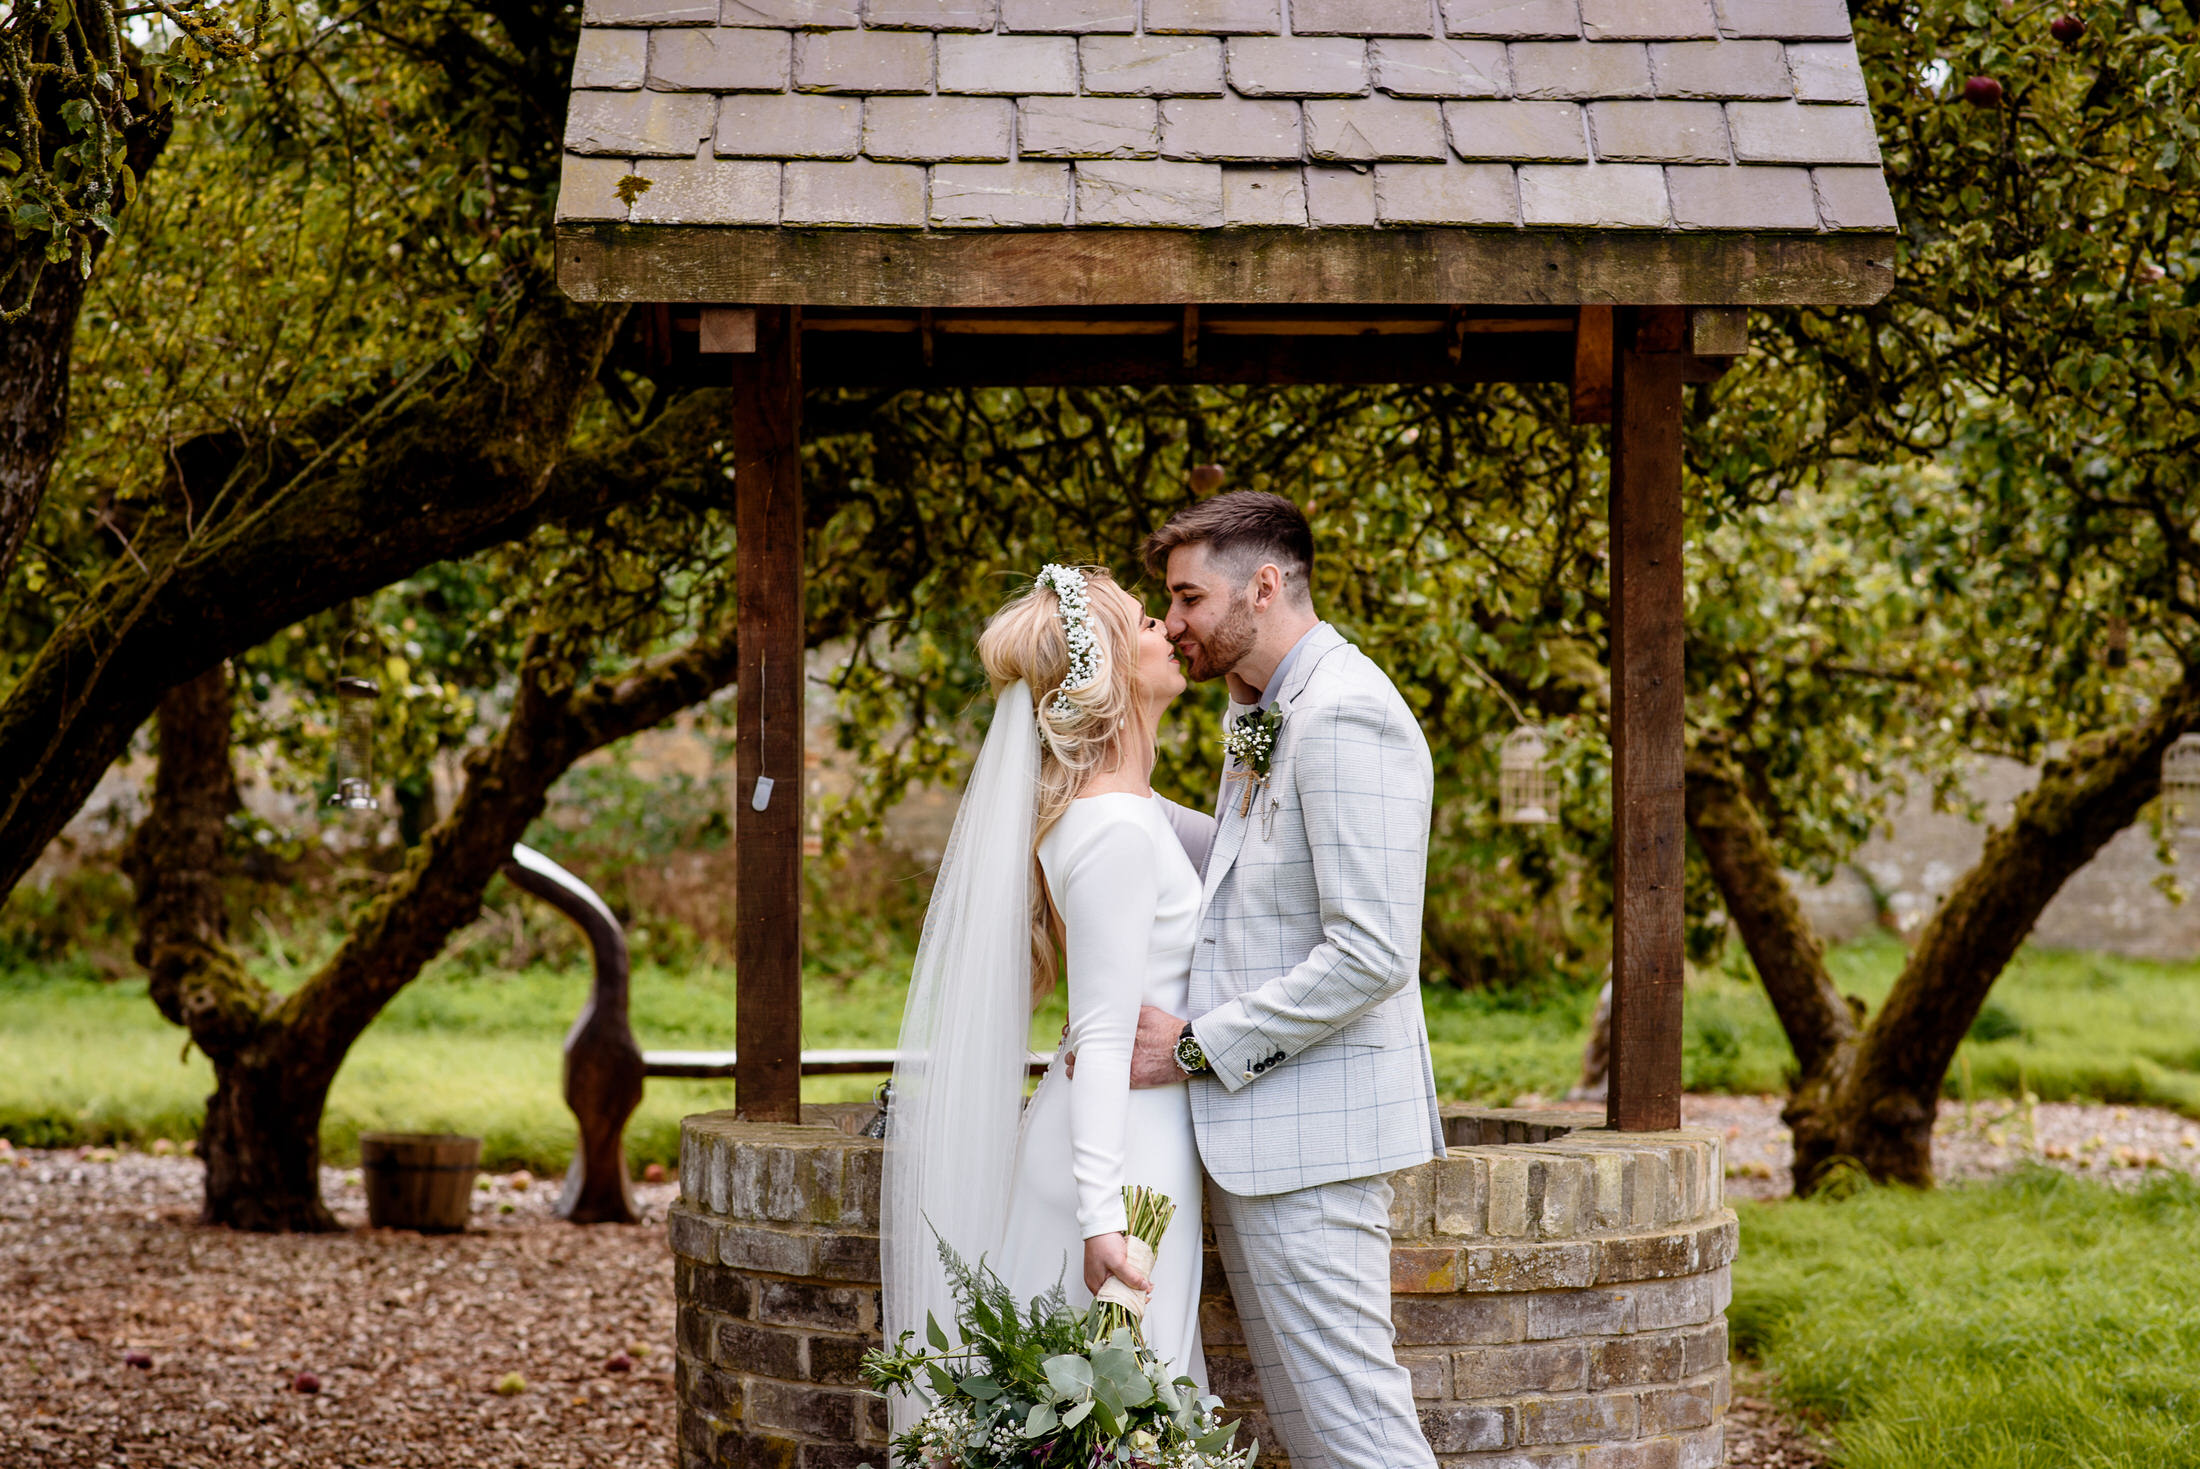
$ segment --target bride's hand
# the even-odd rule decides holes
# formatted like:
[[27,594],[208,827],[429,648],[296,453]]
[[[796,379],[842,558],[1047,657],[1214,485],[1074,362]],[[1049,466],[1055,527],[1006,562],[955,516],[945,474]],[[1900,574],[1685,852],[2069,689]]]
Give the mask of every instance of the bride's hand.
[[1151,1292],[1151,1281],[1128,1263],[1126,1235],[1120,1232],[1111,1232],[1090,1237],[1085,1240],[1084,1259],[1084,1279],[1088,1290],[1096,1294],[1111,1274],[1133,1289],[1142,1292]]

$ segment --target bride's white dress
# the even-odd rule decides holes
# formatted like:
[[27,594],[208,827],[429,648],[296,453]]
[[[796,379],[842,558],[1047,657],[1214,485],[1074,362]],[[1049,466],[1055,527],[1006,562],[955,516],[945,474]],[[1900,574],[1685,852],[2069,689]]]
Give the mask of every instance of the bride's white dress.
[[[1159,1251],[1143,1327],[1147,1342],[1181,1374],[1207,1384],[1199,1328],[1203,1180],[1185,1083],[1132,1091],[1128,1072],[1141,1004],[1184,1015],[1201,892],[1200,878],[1185,843],[1203,852],[1212,821],[1156,798],[1113,793],[1076,800],[1039,845],[1039,860],[1065,928],[1069,1034],[1025,1110],[997,1273],[1019,1298],[1027,1299],[1060,1283],[1079,1310],[1092,1300],[1081,1275],[1084,1238],[1125,1228],[1121,1187],[1140,1183],[1164,1192],[1178,1207]],[[1064,1071],[1065,1053],[1077,1055],[1074,1079]]]

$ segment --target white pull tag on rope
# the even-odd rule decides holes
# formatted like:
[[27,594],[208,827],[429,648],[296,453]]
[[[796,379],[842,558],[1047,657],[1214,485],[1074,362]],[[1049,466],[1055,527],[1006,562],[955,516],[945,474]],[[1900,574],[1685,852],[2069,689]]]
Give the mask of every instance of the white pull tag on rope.
[[761,812],[767,809],[775,785],[772,777],[760,775],[756,781],[752,796],[751,805],[754,811]]

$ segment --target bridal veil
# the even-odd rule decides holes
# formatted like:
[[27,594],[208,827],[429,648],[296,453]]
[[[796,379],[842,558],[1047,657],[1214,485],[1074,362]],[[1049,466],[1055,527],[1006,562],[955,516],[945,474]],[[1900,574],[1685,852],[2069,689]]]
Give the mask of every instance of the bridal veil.
[[[997,1249],[1008,1211],[1023,1097],[1030,1021],[1033,839],[1040,747],[1030,688],[1019,680],[1001,690],[989,732],[959,806],[923,927],[901,1029],[883,1174],[882,1247],[884,1336],[889,1347],[913,1329],[922,1341],[928,1312],[953,1336],[954,1304],[936,1247],[942,1239],[969,1263]],[[917,1417],[916,1406],[895,1396],[891,1406],[896,1433]]]

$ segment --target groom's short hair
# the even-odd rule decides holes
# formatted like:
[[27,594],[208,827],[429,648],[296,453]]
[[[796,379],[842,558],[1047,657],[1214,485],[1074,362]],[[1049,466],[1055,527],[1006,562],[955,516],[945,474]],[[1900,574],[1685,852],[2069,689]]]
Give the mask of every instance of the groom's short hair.
[[1146,539],[1141,556],[1150,574],[1165,577],[1170,553],[1182,546],[1203,544],[1240,581],[1248,580],[1261,564],[1273,563],[1284,573],[1294,601],[1310,602],[1314,541],[1305,514],[1288,498],[1265,492],[1242,490],[1220,493],[1182,508]]

